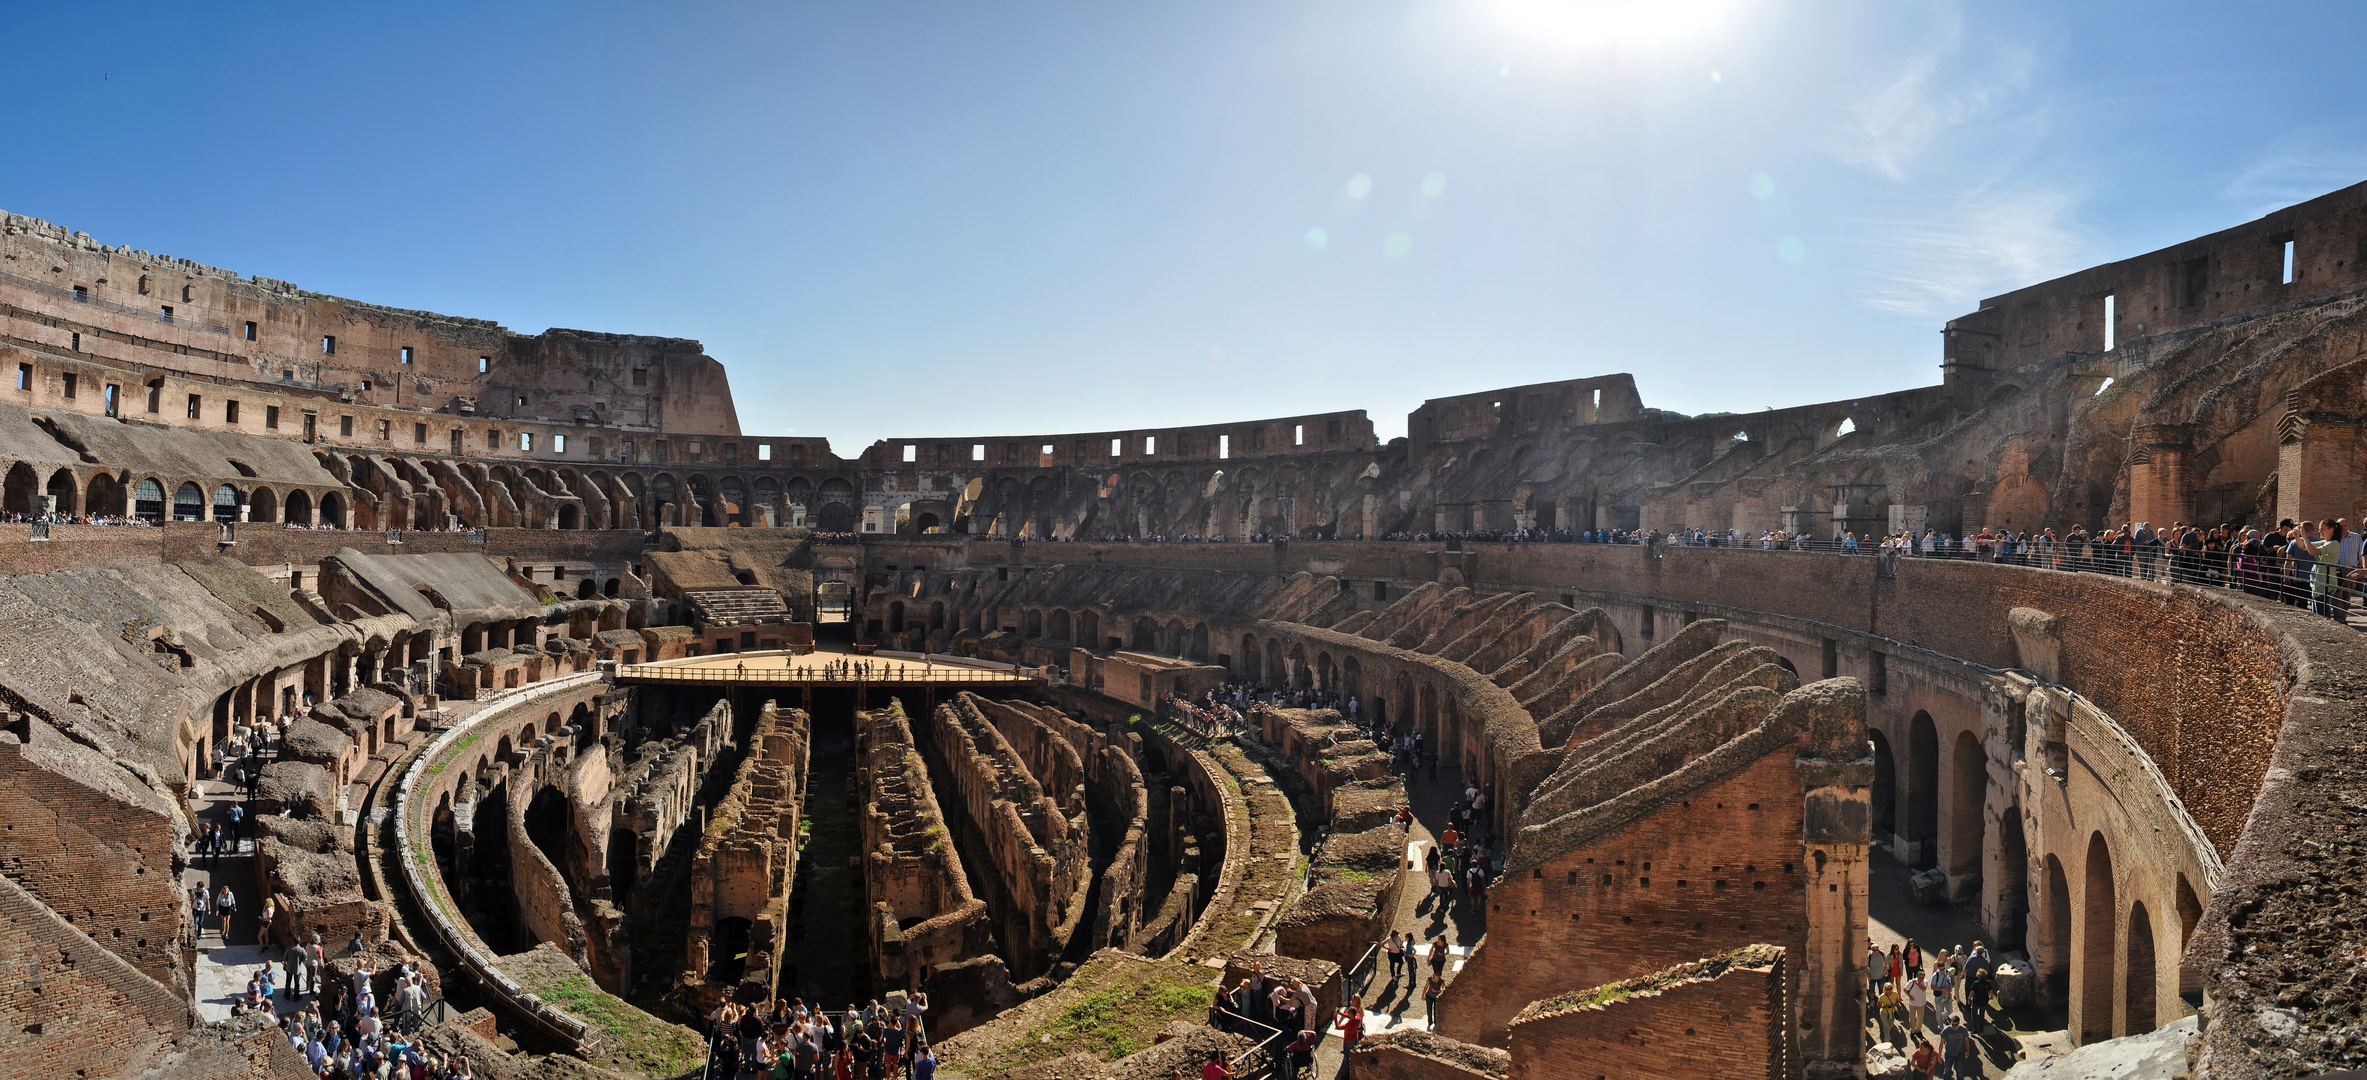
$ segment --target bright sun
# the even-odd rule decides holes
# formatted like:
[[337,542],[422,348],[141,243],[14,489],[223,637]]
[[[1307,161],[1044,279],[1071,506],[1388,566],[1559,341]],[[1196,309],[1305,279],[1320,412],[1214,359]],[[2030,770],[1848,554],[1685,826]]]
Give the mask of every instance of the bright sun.
[[1739,5],[1739,0],[1494,0],[1494,7],[1506,24],[1522,36],[1542,44],[1573,46],[1596,45],[1648,45],[1673,40],[1715,27]]

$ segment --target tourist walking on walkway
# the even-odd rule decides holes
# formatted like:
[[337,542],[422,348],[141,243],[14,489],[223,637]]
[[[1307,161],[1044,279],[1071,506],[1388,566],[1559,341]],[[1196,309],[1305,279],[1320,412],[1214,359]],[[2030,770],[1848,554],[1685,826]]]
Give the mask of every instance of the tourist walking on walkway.
[[1425,1002],[1425,1022],[1431,1030],[1436,1031],[1438,1015],[1438,1001],[1443,989],[1444,981],[1441,975],[1434,970],[1424,985],[1423,994]]
[[220,923],[223,942],[226,946],[231,944],[229,932],[236,908],[236,898],[230,887],[225,883],[219,890],[215,900],[215,906]]
[[1942,1074],[1952,1080],[1980,1080],[1981,1070],[1975,1055],[1973,1038],[1960,1017],[1951,1017],[1949,1023],[1941,1033],[1942,1053]]

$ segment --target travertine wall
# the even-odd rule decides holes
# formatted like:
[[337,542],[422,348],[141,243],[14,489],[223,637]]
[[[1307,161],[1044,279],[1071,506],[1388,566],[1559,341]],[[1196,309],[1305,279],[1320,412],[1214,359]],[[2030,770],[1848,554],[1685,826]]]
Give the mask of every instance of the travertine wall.
[[[677,982],[686,1002],[711,1005],[716,997],[759,1002],[771,998],[788,942],[788,897],[799,854],[799,833],[809,761],[810,721],[804,710],[782,709],[767,701],[754,725],[746,754],[729,789],[710,816],[690,867],[691,912],[685,968]],[[709,973],[718,958],[710,953],[718,925],[729,918],[749,920],[745,969],[735,986],[717,989]],[[729,717],[727,701],[716,706],[723,717]]]
[[1786,1043],[1786,950],[1762,945],[1739,948],[1707,960],[1679,965],[1647,976],[1535,1004],[1511,1024],[1509,1074],[1512,1080],[1599,1080],[1604,1077],[1661,1076],[1727,1080],[1781,1080],[1796,1074]]
[[939,753],[956,795],[982,840],[1000,888],[987,898],[996,915],[1014,973],[1024,978],[1046,971],[1078,926],[1089,881],[1089,818],[1069,813],[1047,794],[1009,743],[984,716],[974,696],[966,693],[935,708],[928,729],[930,744]]
[[867,800],[861,826],[875,978],[880,986],[910,988],[935,967],[988,954],[993,947],[991,917],[985,902],[974,896],[901,705],[892,701],[887,708],[857,714],[859,782]]
[[177,877],[178,850],[190,829],[167,796],[139,784],[103,754],[73,742],[39,720],[16,713],[0,735],[0,831],[0,872],[173,995],[189,992],[195,936],[189,924],[189,907]]

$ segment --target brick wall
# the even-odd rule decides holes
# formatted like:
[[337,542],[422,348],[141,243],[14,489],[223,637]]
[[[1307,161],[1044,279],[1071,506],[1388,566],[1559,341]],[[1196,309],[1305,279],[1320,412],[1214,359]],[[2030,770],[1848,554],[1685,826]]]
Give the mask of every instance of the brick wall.
[[1808,944],[1801,839],[1803,792],[1788,747],[1690,793],[1675,813],[1653,813],[1542,864],[1526,875],[1514,874],[1490,890],[1489,934],[1442,998],[1440,1033],[1466,1041],[1501,1046],[1506,1025],[1529,1004],[1564,993],[1573,986],[1594,986],[1648,974],[1688,960],[1768,940],[1797,951]]
[[1781,948],[1761,947],[1699,963],[1690,963],[1621,985],[1596,988],[1529,1011],[1510,1027],[1510,1080],[1609,1080],[1632,1077],[1680,1077],[1690,1080],[1779,1080],[1790,1075],[1785,1028],[1785,957]]
[[191,1010],[173,993],[98,944],[5,876],[0,881],[0,1006],[0,1080],[53,1080],[80,1075],[110,1076],[129,1065],[159,1059],[191,1027]]
[[29,743],[14,733],[0,733],[0,853],[0,872],[148,977],[177,992],[189,985],[185,907],[174,867],[174,852],[181,821],[171,803],[95,752],[71,742],[29,717],[19,724]]

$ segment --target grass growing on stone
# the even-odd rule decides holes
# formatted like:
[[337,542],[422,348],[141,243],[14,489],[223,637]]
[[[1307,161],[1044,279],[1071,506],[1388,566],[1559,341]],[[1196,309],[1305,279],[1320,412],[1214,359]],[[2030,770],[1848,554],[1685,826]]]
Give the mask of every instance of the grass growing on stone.
[[1153,1045],[1157,1032],[1177,1019],[1204,1021],[1213,993],[1208,969],[1184,962],[1130,965],[1115,971],[1105,985],[1089,990],[1055,1015],[1012,1037],[992,1063],[992,1069],[1008,1069],[1074,1053],[1086,1053],[1105,1060],[1123,1057]]
[[692,1070],[701,1061],[703,1046],[690,1030],[666,1023],[601,990],[588,977],[579,973],[565,977],[552,985],[533,989],[542,999],[587,1023],[604,1037],[603,1058],[613,1064],[626,1065],[653,1076],[676,1077]]

